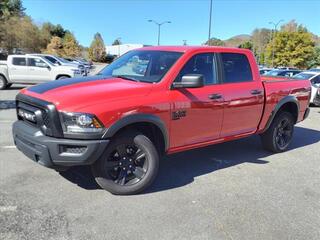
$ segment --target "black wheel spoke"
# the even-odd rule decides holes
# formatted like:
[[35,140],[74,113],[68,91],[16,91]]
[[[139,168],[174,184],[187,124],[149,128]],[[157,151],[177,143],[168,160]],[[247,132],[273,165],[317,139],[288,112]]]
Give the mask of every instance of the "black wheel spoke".
[[133,174],[137,177],[135,178],[142,179],[146,172],[142,167],[136,167],[134,171],[133,170]]
[[138,161],[139,161],[147,155],[140,149],[139,148],[135,154],[134,159]]
[[126,180],[127,175],[127,171],[125,170],[121,170],[119,174],[117,180],[116,178],[115,183],[117,183],[121,185],[124,185]]
[[117,147],[116,149],[120,157],[125,157],[127,154],[127,146],[123,144],[118,146]]

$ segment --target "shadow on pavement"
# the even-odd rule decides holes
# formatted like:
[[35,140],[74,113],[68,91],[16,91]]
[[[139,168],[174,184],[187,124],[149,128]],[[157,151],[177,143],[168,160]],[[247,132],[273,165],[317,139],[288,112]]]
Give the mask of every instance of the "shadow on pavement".
[[16,106],[15,100],[0,100],[0,110],[11,109],[15,108]]
[[[165,157],[160,164],[160,170],[157,178],[154,184],[144,193],[149,193],[167,190],[180,187],[192,183],[195,177],[214,172],[215,171],[244,163],[261,164],[266,164],[269,162],[260,159],[272,155],[272,153],[263,150],[258,136],[251,136],[253,137],[246,138],[231,142],[228,142],[203,148],[175,154]],[[100,189],[90,172],[90,167],[76,167],[68,170],[68,171],[61,173],[61,176],[83,188],[89,190]],[[294,138],[289,150],[300,148],[316,143],[320,141],[320,131],[299,127],[295,127],[295,131]]]

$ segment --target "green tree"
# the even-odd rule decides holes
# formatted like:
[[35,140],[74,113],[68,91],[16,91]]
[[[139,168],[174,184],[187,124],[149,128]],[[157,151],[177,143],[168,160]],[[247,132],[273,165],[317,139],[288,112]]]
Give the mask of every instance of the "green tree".
[[239,45],[238,47],[240,48],[252,50],[253,49],[253,45],[251,41],[246,41],[248,42],[245,42]]
[[316,46],[318,47],[315,47],[313,56],[310,61],[309,61],[307,65],[309,69],[310,68],[320,67],[320,46]]
[[96,33],[94,36],[94,38],[88,50],[89,56],[89,58],[93,61],[95,61],[100,62],[105,61],[106,55],[105,46],[104,42],[100,33]]
[[73,34],[68,32],[69,33],[66,33],[63,39],[63,56],[74,57],[78,57],[80,54],[80,48],[79,44],[75,38]]
[[264,28],[258,29],[258,28],[254,30],[251,35],[252,36],[251,39],[253,47],[253,49],[252,49],[255,54],[259,64],[265,64],[265,53],[267,44],[271,41],[271,32],[273,32],[269,29]]
[[267,45],[266,52],[267,60],[270,65],[272,61],[273,50],[274,52],[274,66],[289,66],[301,68],[306,68],[314,56],[314,48],[315,44],[312,37],[312,34],[308,32],[306,28],[301,25],[297,25],[294,27],[291,21],[288,26],[283,26],[281,32],[276,32],[273,40]]
[[220,39],[216,38],[212,38],[204,43],[206,44],[204,45],[215,46],[225,46],[225,43]]
[[0,3],[0,19],[8,18],[12,16],[18,16],[22,17],[25,16],[25,12],[24,14],[25,9],[22,4],[22,1],[20,0],[1,0]]
[[114,40],[112,44],[113,46],[117,45],[121,45],[122,43],[120,39],[118,38]]

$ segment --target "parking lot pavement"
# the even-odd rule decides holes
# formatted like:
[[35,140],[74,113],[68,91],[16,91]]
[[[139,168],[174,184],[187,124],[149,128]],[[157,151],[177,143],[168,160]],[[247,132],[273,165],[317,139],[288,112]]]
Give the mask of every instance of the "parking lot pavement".
[[[310,116],[307,120],[297,125],[293,142],[289,151],[279,154],[271,154],[262,150],[258,136],[169,156],[162,160],[159,176],[153,186],[145,193],[134,196],[114,196],[98,187],[93,180],[88,168],[74,168],[62,174],[40,166],[28,159],[14,148],[11,133],[11,125],[15,118],[15,109],[0,110],[0,239],[74,239],[78,240],[99,239],[242,239],[320,239],[320,166],[319,162],[320,136],[320,108],[312,108]],[[0,91],[0,99],[13,100],[18,89]]]

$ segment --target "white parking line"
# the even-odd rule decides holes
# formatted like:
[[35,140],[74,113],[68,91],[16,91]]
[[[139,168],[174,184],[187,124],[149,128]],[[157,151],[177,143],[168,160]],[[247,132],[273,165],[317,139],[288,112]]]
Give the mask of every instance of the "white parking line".
[[9,121],[11,120],[1,120],[0,123],[13,123],[14,121],[15,120]]
[[12,149],[17,147],[13,145],[9,145],[11,146],[1,146],[0,148],[7,149]]
[[15,210],[17,210],[17,206],[0,206],[0,212],[17,211]]

